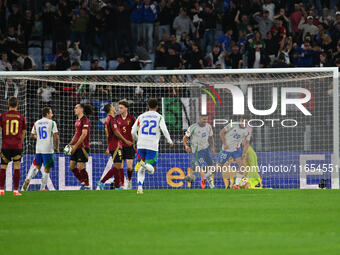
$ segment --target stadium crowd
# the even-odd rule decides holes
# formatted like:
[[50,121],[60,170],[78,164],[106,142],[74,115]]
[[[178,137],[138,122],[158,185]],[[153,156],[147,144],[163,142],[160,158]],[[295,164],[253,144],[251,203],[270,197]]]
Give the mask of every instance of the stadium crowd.
[[143,0],[86,0],[80,1],[68,0],[0,0],[0,70],[98,70],[165,69],[242,68],[336,66],[340,66],[340,8],[338,0],[302,0],[298,1],[288,0],[201,0],[161,0],[157,1]]

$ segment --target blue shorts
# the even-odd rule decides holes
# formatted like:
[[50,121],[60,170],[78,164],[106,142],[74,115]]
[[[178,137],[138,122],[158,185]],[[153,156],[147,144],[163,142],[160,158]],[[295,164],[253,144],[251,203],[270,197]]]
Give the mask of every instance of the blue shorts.
[[241,158],[242,156],[242,150],[241,146],[238,150],[231,152],[221,150],[218,157],[218,163],[222,165],[226,163],[230,158],[231,156],[234,159]]
[[194,153],[192,153],[193,160],[192,161],[193,168],[195,169],[196,166],[203,167],[209,166],[213,166],[214,164],[213,157],[211,152],[209,148],[207,148]]
[[145,149],[137,149],[137,154],[138,158],[142,159],[145,163],[148,163],[152,165],[152,166],[156,166],[158,161],[158,151],[156,151]]
[[34,165],[38,165],[40,166],[44,165],[45,169],[46,168],[48,167],[53,168],[54,164],[54,154],[36,154],[33,163]]

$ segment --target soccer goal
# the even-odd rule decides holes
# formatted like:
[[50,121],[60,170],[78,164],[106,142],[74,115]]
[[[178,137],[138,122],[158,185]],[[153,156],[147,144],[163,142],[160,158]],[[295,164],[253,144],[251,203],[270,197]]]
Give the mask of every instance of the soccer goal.
[[[96,182],[111,168],[112,159],[104,154],[107,147],[104,129],[106,114],[103,109],[105,105],[112,102],[115,106],[120,99],[127,99],[129,103],[129,113],[137,117],[147,110],[146,103],[149,98],[157,98],[159,103],[159,112],[164,118],[175,146],[170,148],[163,136],[160,141],[157,169],[153,175],[147,175],[143,186],[147,189],[178,189],[201,188],[201,170],[207,165],[215,165],[223,146],[220,132],[226,125],[240,125],[240,121],[246,118],[246,128],[250,130],[250,145],[255,153],[257,166],[263,188],[318,188],[321,181],[328,188],[339,189],[339,111],[338,68],[289,68],[284,69],[199,70],[133,71],[0,72],[0,112],[6,111],[8,98],[15,95],[20,101],[19,111],[26,116],[29,134],[35,121],[41,118],[41,111],[44,106],[51,106],[59,130],[61,152],[65,145],[73,138],[75,119],[73,107],[79,103],[91,104],[96,111],[90,118],[91,125],[90,154],[86,168],[88,172],[92,189],[96,189]],[[212,163],[205,162],[193,147],[189,154],[183,144],[183,137],[190,126],[200,122],[200,116],[206,116],[212,129],[214,145],[210,145]],[[78,189],[80,184],[69,169],[69,157],[61,153],[56,155],[48,186],[50,190]],[[27,136],[24,143],[24,154],[21,167],[21,185],[32,164],[35,151],[35,141]],[[235,175],[227,176],[217,171],[213,177],[216,188],[225,188]],[[11,189],[12,164],[8,164],[6,188]],[[41,176],[40,172],[31,182],[30,190],[38,189]],[[185,175],[193,173],[197,178],[191,182],[185,181]],[[230,167],[237,166],[232,156],[227,163]],[[132,178],[132,187],[136,189],[136,172]],[[106,188],[110,188],[111,179],[106,182]],[[187,144],[193,143],[190,136]],[[202,139],[208,134],[202,134]]]

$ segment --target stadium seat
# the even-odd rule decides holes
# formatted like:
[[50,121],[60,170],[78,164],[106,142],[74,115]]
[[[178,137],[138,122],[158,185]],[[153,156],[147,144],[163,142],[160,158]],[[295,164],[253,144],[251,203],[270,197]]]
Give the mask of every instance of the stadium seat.
[[52,40],[47,40],[45,41],[44,42],[44,49],[49,48],[47,49],[52,49],[53,48],[53,44]]
[[91,68],[91,62],[89,61],[81,61],[81,69],[84,70],[90,70]]
[[44,61],[45,65],[47,63],[52,63],[56,62],[56,55],[54,54],[44,54]]
[[99,66],[104,68],[106,71],[107,67],[107,62],[104,60],[100,60],[98,64]]
[[116,70],[117,67],[119,63],[117,62],[119,61],[114,60],[110,60],[108,63],[108,70]]
[[32,48],[28,48],[28,55],[33,58],[36,63],[37,67],[37,69],[39,64],[41,69],[42,56],[42,52],[41,48],[31,47]]

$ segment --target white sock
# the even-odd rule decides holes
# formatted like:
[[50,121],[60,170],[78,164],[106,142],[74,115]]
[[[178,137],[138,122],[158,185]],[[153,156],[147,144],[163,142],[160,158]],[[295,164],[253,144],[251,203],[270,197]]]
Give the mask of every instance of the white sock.
[[49,173],[43,172],[41,182],[41,190],[45,190],[45,188],[47,184],[49,176]]
[[36,167],[34,167],[30,169],[27,175],[26,179],[32,180],[30,179],[32,179],[36,176],[39,171]]
[[203,178],[206,180],[210,177],[212,176],[212,171],[208,168],[207,172],[205,173]]
[[145,162],[144,167],[148,173],[149,174],[154,174],[154,170],[155,171],[153,166],[151,164],[147,163],[146,164]]
[[236,178],[234,185],[239,185],[240,182],[243,177],[241,174],[237,173]]
[[137,178],[138,188],[142,188],[144,182],[145,176],[145,168],[142,166],[137,173]]

